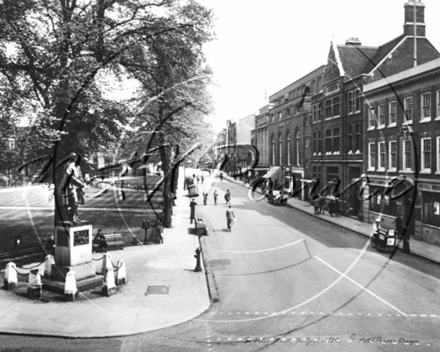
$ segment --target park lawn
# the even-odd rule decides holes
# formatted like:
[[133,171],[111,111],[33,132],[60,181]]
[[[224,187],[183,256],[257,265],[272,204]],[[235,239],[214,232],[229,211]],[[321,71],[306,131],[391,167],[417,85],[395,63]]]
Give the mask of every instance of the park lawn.
[[[23,210],[2,210],[0,217],[0,253],[2,253],[14,250],[13,240],[15,235],[22,235],[23,248],[39,246],[44,247],[51,235],[54,235],[53,216],[53,211],[49,210],[33,210],[29,211]],[[93,227],[93,237],[100,227],[104,233],[121,233],[124,241],[128,245],[133,244],[133,237],[143,240],[145,236],[145,232],[141,227],[145,215],[141,213],[125,212],[120,213],[116,212],[102,211],[85,211],[81,212],[81,207],[78,214],[82,220],[87,220]]]

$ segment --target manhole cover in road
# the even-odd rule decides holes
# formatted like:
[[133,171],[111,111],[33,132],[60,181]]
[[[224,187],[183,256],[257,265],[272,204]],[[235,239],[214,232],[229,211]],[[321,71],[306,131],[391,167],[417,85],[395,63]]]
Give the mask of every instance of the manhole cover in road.
[[168,294],[169,292],[169,285],[149,285],[145,294],[146,295],[159,295]]

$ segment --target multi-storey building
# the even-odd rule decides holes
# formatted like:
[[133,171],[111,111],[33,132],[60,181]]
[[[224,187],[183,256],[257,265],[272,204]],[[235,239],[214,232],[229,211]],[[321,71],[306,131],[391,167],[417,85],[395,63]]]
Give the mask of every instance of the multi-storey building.
[[[438,58],[439,54],[425,36],[424,11],[424,4],[416,0],[405,3],[404,33],[379,47],[363,46],[357,38],[350,38],[343,46],[331,43],[322,91],[312,97],[312,136],[313,152],[311,164],[313,178],[319,178],[321,182],[335,185],[340,181],[342,187],[348,185],[352,180],[361,176],[365,158],[364,139],[365,128],[364,123],[365,118],[363,90],[364,84],[384,78],[405,70],[413,66],[414,34],[414,18],[416,18],[417,48],[417,61],[421,64]],[[358,189],[354,187],[340,199],[344,202],[348,214],[362,216],[363,207],[357,196]],[[335,191],[334,187],[329,187],[326,194],[331,194]]]
[[[369,201],[364,203],[365,211],[370,221],[379,215],[391,226],[396,216],[400,215],[404,220],[409,219],[409,232],[418,239],[435,244],[440,245],[440,58],[363,86],[366,100],[365,115],[368,120],[365,149],[368,151],[365,166],[369,179],[368,193],[372,195]],[[414,187],[408,193],[396,199],[390,198],[391,193],[385,194],[385,187],[391,179],[404,180],[401,176],[405,177],[405,183],[399,187]],[[410,207],[415,202],[413,209]]]
[[[295,178],[295,186],[299,189],[302,182],[306,182],[308,175],[307,173],[310,159],[308,133],[310,109],[310,96],[321,90],[323,77],[325,70],[325,65],[323,65],[269,97],[269,102],[272,106],[269,113],[269,118],[267,130],[269,147],[268,145],[270,170],[264,177],[272,177],[275,188],[280,187],[282,182],[286,191],[294,191],[292,179]],[[304,197],[304,191],[300,196]]]
[[237,151],[235,147],[237,140],[237,125],[235,121],[227,120],[227,124],[226,131],[227,131],[226,140],[227,149],[225,151],[228,156],[228,161],[225,166],[225,171],[229,173],[233,173],[237,171]]
[[[237,171],[240,172],[248,167],[252,166],[252,161],[256,157],[249,146],[251,143],[251,131],[255,125],[255,114],[250,114],[236,122],[236,127],[237,135],[236,142],[238,145],[237,150]],[[242,176],[243,178],[251,175],[247,174]]]
[[255,129],[251,130],[251,136],[252,144],[255,145],[259,153],[259,158],[257,167],[251,172],[251,179],[255,178],[260,177],[267,173],[269,169],[269,160],[268,137],[268,127],[269,114],[272,104],[267,104],[259,110],[258,114],[255,118]]

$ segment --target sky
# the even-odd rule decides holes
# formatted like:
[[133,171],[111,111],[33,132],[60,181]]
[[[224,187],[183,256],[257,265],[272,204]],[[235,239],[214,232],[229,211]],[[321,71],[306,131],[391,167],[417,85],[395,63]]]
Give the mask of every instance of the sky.
[[[403,33],[405,0],[340,0],[336,1],[326,0],[265,0],[198,0],[199,3],[214,11],[216,40],[206,45],[204,50],[209,66],[213,69],[215,85],[210,89],[216,111],[208,117],[216,131],[226,126],[226,119],[237,120],[259,111],[268,101],[268,97],[327,62],[327,57],[332,40],[338,44],[344,44],[349,37],[359,38],[363,45],[379,46],[393,39]],[[437,17],[440,12],[440,0],[423,0],[425,7],[426,36],[435,47],[440,51],[440,22]]]

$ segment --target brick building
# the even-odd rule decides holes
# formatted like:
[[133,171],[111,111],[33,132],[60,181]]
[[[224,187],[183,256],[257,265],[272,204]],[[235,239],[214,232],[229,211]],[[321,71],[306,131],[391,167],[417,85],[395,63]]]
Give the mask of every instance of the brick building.
[[292,179],[295,178],[295,184],[298,189],[301,185],[301,180],[306,180],[310,157],[306,130],[310,124],[309,118],[310,112],[310,99],[311,95],[321,90],[322,81],[325,70],[325,65],[323,65],[282,89],[269,97],[269,103],[272,105],[268,115],[268,121],[267,130],[270,172],[264,177],[272,177],[275,187],[279,187],[283,182],[285,191],[293,191],[293,185]]
[[269,159],[268,136],[268,124],[270,112],[271,104],[267,104],[259,110],[259,114],[255,116],[255,125],[253,130],[251,130],[251,140],[252,144],[256,146],[258,150],[259,154],[259,158],[258,165],[251,173],[251,180],[262,176],[269,171]]
[[[318,178],[324,183],[336,184],[339,180],[344,187],[362,174],[365,160],[364,137],[366,128],[363,89],[365,84],[373,82],[411,68],[414,63],[413,55],[414,49],[414,17],[416,17],[417,45],[417,60],[420,65],[440,57],[438,52],[425,36],[424,11],[424,4],[415,0],[404,4],[404,29],[403,34],[380,46],[363,46],[357,38],[351,38],[343,45],[331,44],[328,56],[328,62],[323,85],[323,90],[312,97],[312,136],[313,152],[311,164],[313,178]],[[358,189],[354,187],[347,193],[343,195],[342,199],[348,214],[362,216],[363,207],[357,196]],[[334,188],[330,187],[324,195],[328,195],[334,193]]]
[[[369,201],[364,203],[365,213],[370,222],[380,214],[390,228],[397,214],[405,220],[410,218],[409,227],[410,234],[423,241],[440,245],[440,58],[420,65],[363,86],[366,99],[365,116],[368,120],[368,127],[366,131],[366,144],[365,148],[369,153],[364,164],[370,180],[369,194],[377,193]],[[395,200],[384,194],[385,186],[390,180],[405,175],[407,186],[417,186],[417,195],[414,200],[414,188],[406,194]],[[415,207],[411,215],[411,204],[415,200]]]

